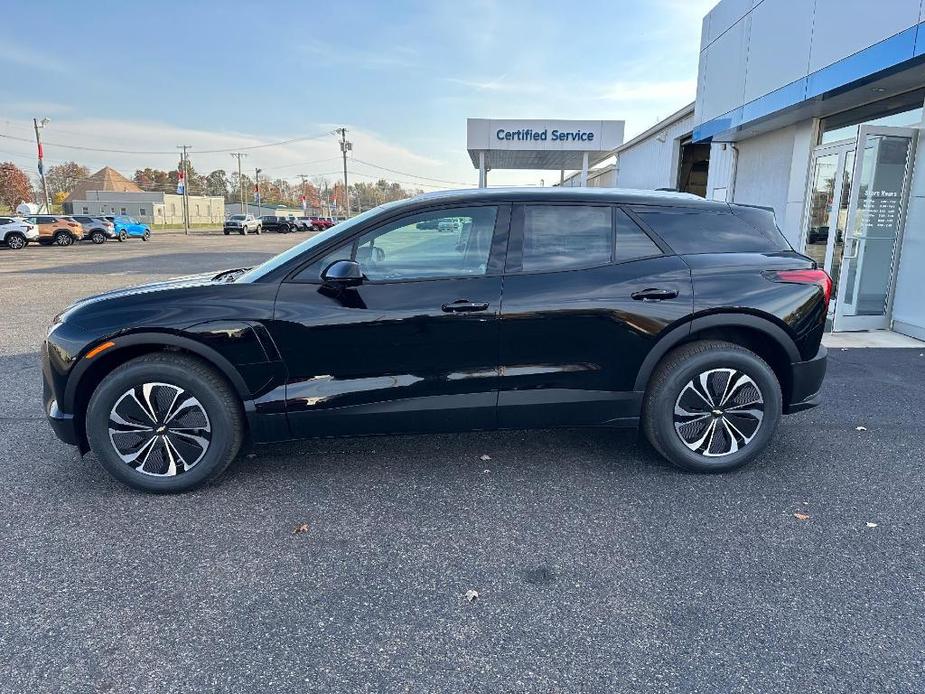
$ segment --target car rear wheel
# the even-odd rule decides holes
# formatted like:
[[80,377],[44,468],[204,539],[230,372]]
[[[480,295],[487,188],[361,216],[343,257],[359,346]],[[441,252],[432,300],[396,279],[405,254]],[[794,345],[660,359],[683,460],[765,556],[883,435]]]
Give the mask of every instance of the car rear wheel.
[[151,235],[149,230],[145,230],[142,235],[142,240],[146,242],[150,240]]
[[124,242],[127,238],[127,233],[125,230],[121,230],[118,235],[118,239],[120,242]]
[[262,231],[262,227],[258,225],[255,230],[256,235],[260,235]]
[[63,231],[59,231],[55,233],[53,238],[56,245],[64,247],[69,246],[73,244],[74,240],[70,233]]
[[682,346],[670,352],[657,367],[646,392],[643,410],[643,429],[649,441],[662,456],[681,468],[697,471],[728,471],[744,465],[763,451],[776,431],[781,417],[782,399],[780,385],[771,367],[756,354],[738,345],[721,341],[697,341]]
[[5,240],[8,247],[13,250],[20,250],[26,246],[28,242],[24,235],[18,232],[12,232],[7,235]]
[[243,436],[243,418],[239,399],[226,382],[217,372],[199,360],[181,355],[153,354],[136,358],[113,370],[100,384],[91,397],[86,416],[86,429],[91,449],[105,469],[115,478],[137,489],[154,492],[181,492],[190,490],[214,479],[224,471],[238,452]]
[[102,244],[106,241],[105,233],[99,230],[95,230],[91,232],[90,239],[92,243],[97,245]]
[[242,235],[247,235],[247,231],[246,228],[243,228],[239,230],[239,234]]

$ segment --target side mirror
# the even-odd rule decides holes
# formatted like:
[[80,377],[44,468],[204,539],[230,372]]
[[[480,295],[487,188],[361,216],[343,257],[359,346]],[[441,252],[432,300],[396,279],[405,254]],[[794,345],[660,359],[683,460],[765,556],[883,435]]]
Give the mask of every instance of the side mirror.
[[357,262],[350,260],[337,260],[332,263],[322,272],[321,277],[322,281],[328,285],[340,287],[352,287],[361,285],[364,280],[364,276],[361,267]]

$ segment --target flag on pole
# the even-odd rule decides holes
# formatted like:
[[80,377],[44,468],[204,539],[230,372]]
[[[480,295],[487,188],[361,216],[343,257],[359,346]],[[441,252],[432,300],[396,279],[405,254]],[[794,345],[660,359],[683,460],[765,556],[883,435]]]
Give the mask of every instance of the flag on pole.
[[304,214],[305,213],[307,209],[307,203],[306,198],[303,194],[300,198],[302,210]]
[[185,173],[181,168],[178,172],[177,194],[183,195],[185,191]]

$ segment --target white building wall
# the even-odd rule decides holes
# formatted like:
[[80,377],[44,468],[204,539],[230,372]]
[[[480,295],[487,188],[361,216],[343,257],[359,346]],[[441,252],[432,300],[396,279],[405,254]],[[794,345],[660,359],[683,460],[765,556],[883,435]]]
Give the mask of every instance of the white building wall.
[[643,189],[676,188],[680,151],[680,140],[691,133],[694,117],[692,113],[687,116],[666,125],[664,129],[643,140],[620,151],[617,156],[617,170],[615,178],[615,185],[622,188]]
[[925,120],[920,126],[916,157],[916,166],[913,176],[896,281],[897,290],[895,294],[893,310],[893,329],[898,332],[925,340],[925,303],[922,299],[925,295],[925,208]]

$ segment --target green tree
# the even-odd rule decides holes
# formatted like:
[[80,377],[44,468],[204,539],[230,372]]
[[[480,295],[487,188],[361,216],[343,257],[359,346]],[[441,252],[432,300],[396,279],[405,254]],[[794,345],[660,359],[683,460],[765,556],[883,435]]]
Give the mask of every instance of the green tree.
[[226,171],[219,169],[213,171],[206,176],[204,180],[204,191],[206,195],[220,196],[228,198],[229,192],[229,185]]

